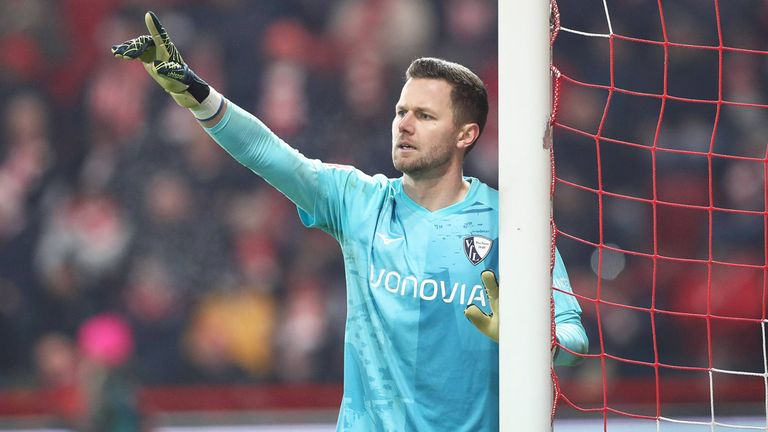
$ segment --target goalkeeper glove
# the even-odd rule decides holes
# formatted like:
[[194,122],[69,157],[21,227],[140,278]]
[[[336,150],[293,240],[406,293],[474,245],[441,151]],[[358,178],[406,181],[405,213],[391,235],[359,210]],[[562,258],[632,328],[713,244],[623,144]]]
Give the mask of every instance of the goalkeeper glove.
[[493,340],[499,342],[499,322],[498,285],[495,274],[490,270],[486,270],[481,273],[481,277],[491,308],[491,315],[485,314],[477,305],[473,304],[468,305],[464,311],[465,315],[480,331]]
[[181,106],[191,109],[198,118],[213,117],[218,111],[222,102],[222,97],[190,69],[169,37],[167,32],[156,15],[150,11],[145,14],[145,23],[151,35],[143,35],[112,47],[112,52],[115,57],[131,60],[140,60],[150,76]]

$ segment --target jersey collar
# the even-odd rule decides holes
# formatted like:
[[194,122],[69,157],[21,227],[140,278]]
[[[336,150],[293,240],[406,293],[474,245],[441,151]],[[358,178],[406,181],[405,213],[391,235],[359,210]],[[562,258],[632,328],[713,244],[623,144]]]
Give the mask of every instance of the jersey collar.
[[433,211],[428,210],[410,198],[405,192],[402,185],[402,178],[395,180],[396,190],[395,199],[400,203],[410,208],[415,212],[424,214],[424,216],[431,219],[440,217],[447,214],[451,214],[459,212],[475,202],[475,197],[479,188],[480,182],[477,178],[464,176],[463,178],[470,184],[469,190],[462,200],[449,206]]

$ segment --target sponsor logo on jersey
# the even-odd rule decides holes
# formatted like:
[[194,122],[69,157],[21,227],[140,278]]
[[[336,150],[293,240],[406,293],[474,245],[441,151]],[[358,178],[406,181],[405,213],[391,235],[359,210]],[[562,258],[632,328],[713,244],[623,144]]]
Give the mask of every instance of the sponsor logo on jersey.
[[463,238],[463,248],[466,256],[473,265],[476,265],[484,260],[488,255],[493,245],[493,240],[483,236],[471,236]]
[[486,307],[486,299],[483,286],[477,283],[462,283],[458,282],[448,283],[442,280],[437,280],[429,278],[419,278],[413,275],[403,275],[398,272],[384,269],[377,269],[371,264],[369,284],[372,289],[382,288],[391,294],[406,297],[418,298],[428,301],[441,301],[445,303],[458,303],[462,305],[467,305],[475,302],[479,305]]

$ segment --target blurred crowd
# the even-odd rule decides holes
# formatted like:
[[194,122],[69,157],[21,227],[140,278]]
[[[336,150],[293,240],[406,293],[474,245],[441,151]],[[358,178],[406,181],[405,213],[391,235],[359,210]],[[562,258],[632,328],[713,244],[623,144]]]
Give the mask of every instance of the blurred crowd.
[[[147,77],[141,65],[112,58],[110,46],[144,33],[143,12],[156,11],[193,70],[233,101],[261,118],[276,133],[307,156],[397,177],[390,163],[390,120],[408,62],[424,54],[461,62],[477,72],[489,87],[492,109],[487,130],[467,162],[466,173],[497,185],[497,2],[492,0],[199,0],[0,0],[0,283],[0,388],[66,386],[77,380],[83,363],[109,368],[127,364],[134,381],[146,385],[321,382],[341,382],[345,296],[341,252],[331,236],[301,227],[294,205],[253,174],[232,160],[206,135],[187,111],[178,107]],[[604,191],[599,218],[597,194],[557,182],[554,216],[560,232],[620,250],[689,260],[658,259],[656,268],[649,257],[605,250],[601,260],[594,247],[561,234],[557,240],[581,303],[592,347],[626,359],[653,362],[656,346],[661,363],[707,367],[762,372],[762,333],[753,322],[657,314],[654,335],[649,313],[596,302],[598,262],[601,266],[601,299],[618,304],[688,313],[755,319],[764,318],[765,208],[765,157],[768,132],[768,57],[764,54],[768,14],[765,1],[720,2],[720,32],[712,2],[685,0],[664,3],[664,28],[657,2],[609,1],[612,29],[621,36],[670,42],[665,66],[665,47],[623,39],[608,40],[560,31],[554,48],[554,63],[564,74],[561,104],[555,136],[557,178]],[[560,0],[562,26],[591,33],[609,33],[603,8]],[[705,103],[614,93],[606,110],[607,91],[578,85],[568,79],[609,86],[611,69],[616,87],[636,92],[729,103]],[[607,361],[608,377],[651,376],[653,369],[626,362]],[[562,372],[563,376],[599,373],[599,360],[588,360],[583,367]],[[569,128],[609,138],[599,143]],[[720,44],[748,51],[699,49]],[[612,194],[677,204],[653,204]]]
[[[390,161],[390,124],[406,66],[417,56],[438,56],[466,64],[487,81],[495,107],[497,29],[495,0],[292,0],[270,1],[228,0],[175,1],[123,0],[1,0],[0,9],[0,253],[0,389],[65,384],[76,379],[78,366],[90,351],[80,335],[89,319],[107,316],[124,324],[127,345],[104,349],[108,358],[118,357],[141,384],[287,382],[341,382],[345,290],[340,250],[331,236],[301,227],[293,205],[250,171],[237,164],[204,133],[189,112],[175,105],[148,77],[140,64],[112,58],[110,46],[144,33],[144,11],[155,10],[193,70],[231,100],[260,117],[275,133],[308,156],[330,162],[351,164],[367,172],[396,176]],[[496,121],[493,113],[486,132],[468,164],[467,173],[496,185]]]

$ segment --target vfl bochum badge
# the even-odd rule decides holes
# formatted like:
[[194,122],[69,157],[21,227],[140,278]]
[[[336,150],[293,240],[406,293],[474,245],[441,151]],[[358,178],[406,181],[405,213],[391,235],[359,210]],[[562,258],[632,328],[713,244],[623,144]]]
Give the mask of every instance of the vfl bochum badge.
[[485,259],[492,247],[493,241],[487,237],[479,236],[472,236],[463,238],[463,245],[464,251],[471,264],[476,265]]

